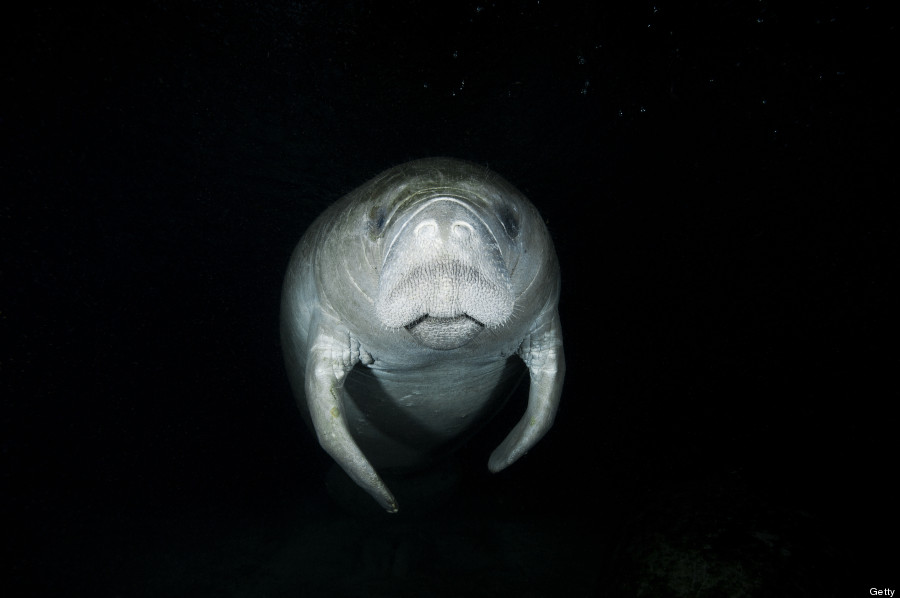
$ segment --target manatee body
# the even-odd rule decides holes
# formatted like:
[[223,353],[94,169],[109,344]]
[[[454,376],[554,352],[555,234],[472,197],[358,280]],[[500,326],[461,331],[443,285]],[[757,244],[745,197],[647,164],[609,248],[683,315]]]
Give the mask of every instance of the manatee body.
[[377,472],[415,469],[452,450],[500,407],[521,376],[523,361],[530,375],[529,401],[524,416],[489,458],[490,471],[501,471],[528,451],[551,428],[561,393],[565,367],[558,307],[560,276],[552,241],[535,207],[507,181],[482,167],[445,157],[409,162],[382,173],[332,205],[309,228],[293,252],[284,282],[281,307],[281,335],[288,376],[301,410],[323,447],[351,478],[390,512],[397,511],[397,503]]

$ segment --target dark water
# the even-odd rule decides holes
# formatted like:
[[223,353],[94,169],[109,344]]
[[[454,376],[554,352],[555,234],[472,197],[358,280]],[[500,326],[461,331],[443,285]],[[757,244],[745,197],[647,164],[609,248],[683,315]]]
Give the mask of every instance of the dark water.
[[[69,4],[31,9],[5,21],[2,114],[2,401],[3,582],[22,596],[866,596],[872,588],[897,588],[896,450],[896,338],[888,323],[897,301],[887,290],[896,273],[896,219],[888,216],[896,185],[895,19],[874,3],[838,2],[787,8],[770,2],[571,4],[544,2],[484,3],[193,3],[97,10]],[[539,207],[555,240],[564,278],[561,311],[569,365],[556,426],[529,455],[498,476],[487,473],[487,456],[517,418],[522,396],[449,463],[419,480],[396,480],[401,513],[388,517],[355,496],[307,431],[292,401],[282,366],[277,327],[280,280],[294,244],[323,207],[386,167],[430,155],[449,155],[488,165],[514,183]]]

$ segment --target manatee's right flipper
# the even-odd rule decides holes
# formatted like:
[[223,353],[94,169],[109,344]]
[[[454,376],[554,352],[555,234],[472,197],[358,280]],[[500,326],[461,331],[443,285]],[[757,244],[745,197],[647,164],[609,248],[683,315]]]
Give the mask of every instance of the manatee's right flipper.
[[388,512],[395,513],[398,507],[394,497],[362,452],[350,433],[342,408],[345,378],[360,359],[358,342],[346,336],[342,341],[320,329],[314,340],[307,359],[305,384],[306,398],[310,416],[320,444],[356,483],[365,490]]

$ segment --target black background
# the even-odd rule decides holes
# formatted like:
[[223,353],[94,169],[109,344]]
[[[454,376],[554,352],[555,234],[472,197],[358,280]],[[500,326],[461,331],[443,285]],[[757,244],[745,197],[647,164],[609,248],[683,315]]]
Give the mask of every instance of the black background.
[[[897,589],[896,458],[896,335],[887,325],[897,299],[886,291],[896,272],[896,153],[896,20],[873,2],[660,2],[652,3],[456,2],[142,3],[116,10],[52,4],[4,20],[2,121],[3,466],[5,583],[28,589],[14,595],[169,596],[735,596],[868,595],[870,587]],[[301,422],[287,385],[278,341],[278,301],[284,267],[303,230],[325,206],[388,166],[436,154],[487,164],[517,186],[538,206],[554,238],[562,269],[561,313],[569,368],[556,426],[527,457],[496,477],[486,472],[487,456],[518,416],[522,395],[458,456],[459,485],[443,501],[401,509],[397,516],[350,510],[325,489],[330,461]]]

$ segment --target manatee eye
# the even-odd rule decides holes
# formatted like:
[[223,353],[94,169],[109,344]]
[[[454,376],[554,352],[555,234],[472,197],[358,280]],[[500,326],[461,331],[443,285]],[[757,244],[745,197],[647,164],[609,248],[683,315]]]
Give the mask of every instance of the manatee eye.
[[519,233],[519,227],[518,216],[513,208],[507,205],[503,205],[498,209],[497,214],[499,220],[508,235],[511,239],[515,239]]
[[386,221],[386,211],[383,206],[373,206],[369,213],[368,227],[370,235],[377,236],[381,234],[384,228]]

